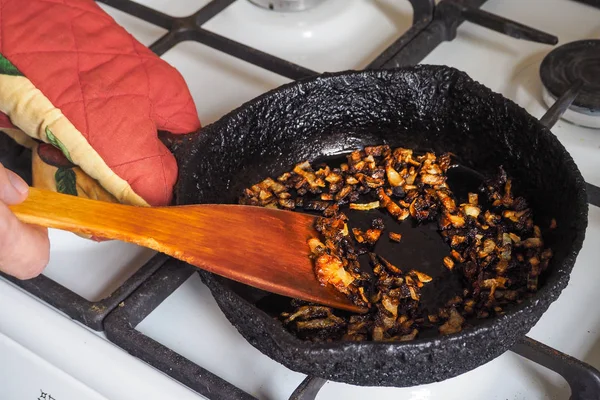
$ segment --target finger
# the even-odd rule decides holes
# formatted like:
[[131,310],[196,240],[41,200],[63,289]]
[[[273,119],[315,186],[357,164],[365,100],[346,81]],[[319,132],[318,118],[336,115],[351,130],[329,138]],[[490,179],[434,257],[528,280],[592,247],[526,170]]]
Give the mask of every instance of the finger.
[[27,196],[29,188],[26,182],[15,173],[5,168],[0,163],[0,201],[10,205],[22,202]]
[[10,210],[5,204],[0,203],[0,270],[19,279],[29,279],[37,276],[41,273],[48,263],[49,259],[49,241],[47,229],[22,223]]

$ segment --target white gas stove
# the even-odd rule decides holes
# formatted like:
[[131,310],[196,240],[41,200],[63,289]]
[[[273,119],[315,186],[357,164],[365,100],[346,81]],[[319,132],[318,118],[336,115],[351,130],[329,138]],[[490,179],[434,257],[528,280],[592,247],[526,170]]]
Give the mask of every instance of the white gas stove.
[[[212,398],[209,387],[204,397],[170,376],[172,371],[152,367],[109,341],[104,333],[89,328],[7,280],[0,278],[0,400],[191,399]],[[206,30],[318,72],[364,68],[412,25],[412,6],[407,0],[327,0],[309,10],[291,13],[268,10],[244,0],[236,0],[202,26]],[[134,328],[139,332],[258,399],[287,399],[306,376],[289,370],[250,346],[225,318],[197,274],[193,274]],[[450,65],[468,73],[471,77],[520,104],[538,119],[549,109],[544,102],[539,67],[545,56],[555,47],[512,38],[465,21],[454,40],[440,44],[421,63]],[[569,399],[569,387],[560,376],[509,351],[475,370],[442,382],[408,388],[373,388],[326,382],[316,399],[490,399]],[[527,336],[600,369],[600,313],[595,309],[600,302],[600,245],[600,208],[590,205],[587,235],[567,288]],[[201,121],[205,126],[246,101],[290,80],[197,42],[182,42],[162,56],[183,74],[195,99]],[[150,251],[118,242],[94,243],[61,231],[51,231],[52,257],[44,275],[87,300],[101,315],[108,302],[103,302],[155,254]],[[600,39],[600,8],[568,0],[488,0],[482,9],[559,37],[559,45],[582,39]],[[571,154],[588,183],[600,186],[600,131],[560,120],[552,129]],[[101,6],[142,43],[151,45],[168,31],[111,7]],[[138,0],[141,4],[175,17],[190,15],[207,4],[208,0]],[[62,294],[53,291],[44,294],[48,298]]]

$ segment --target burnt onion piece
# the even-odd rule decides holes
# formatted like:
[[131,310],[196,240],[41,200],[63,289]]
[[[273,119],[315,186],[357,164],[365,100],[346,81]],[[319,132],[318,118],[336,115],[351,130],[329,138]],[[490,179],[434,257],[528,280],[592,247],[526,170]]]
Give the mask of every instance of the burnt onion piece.
[[[501,166],[497,176],[484,182],[479,193],[469,193],[467,202],[459,205],[446,180],[446,173],[451,164],[451,154],[436,156],[433,152],[418,155],[409,149],[381,145],[355,151],[347,156],[347,162],[336,168],[323,164],[315,166],[305,161],[276,179],[268,178],[244,191],[240,199],[241,204],[293,210],[297,209],[322,213],[314,225],[320,236],[308,240],[317,280],[324,285],[330,285],[348,296],[356,304],[370,308],[366,315],[355,315],[293,299],[291,311],[279,315],[285,327],[302,339],[314,341],[350,340],[403,341],[415,339],[423,328],[436,327],[441,335],[456,333],[468,326],[468,318],[486,318],[503,313],[507,305],[521,302],[528,293],[537,291],[539,276],[546,270],[552,256],[552,250],[545,247],[540,228],[535,224],[525,198],[513,196],[512,183]],[[450,248],[440,267],[462,276],[463,294],[452,299],[434,313],[420,309],[421,288],[434,279],[415,269],[403,270],[372,250],[386,229],[381,218],[373,219],[370,229],[349,228],[348,218],[342,209],[359,211],[380,210],[389,214],[400,222],[410,218],[419,223],[437,221],[440,234]],[[358,256],[367,253],[373,273],[361,271]],[[389,231],[388,238],[401,244],[401,234]],[[490,206],[482,206],[479,196],[484,197]],[[557,227],[553,218],[548,229]]]
[[399,233],[393,232],[389,232],[389,239],[395,242],[400,242],[402,237],[403,236]]

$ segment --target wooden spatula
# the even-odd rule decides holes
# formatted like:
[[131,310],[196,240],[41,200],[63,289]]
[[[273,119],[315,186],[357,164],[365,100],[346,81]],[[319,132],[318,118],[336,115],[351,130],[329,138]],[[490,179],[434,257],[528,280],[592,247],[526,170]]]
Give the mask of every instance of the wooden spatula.
[[330,287],[323,286],[316,280],[309,254],[308,239],[317,235],[313,227],[315,217],[301,213],[256,207],[236,205],[199,205],[164,207],[136,207],[91,200],[30,187],[28,198],[21,204],[10,207],[20,220],[26,223],[128,242],[156,250],[205,270],[266,291],[356,312],[366,311],[353,304],[342,294]]

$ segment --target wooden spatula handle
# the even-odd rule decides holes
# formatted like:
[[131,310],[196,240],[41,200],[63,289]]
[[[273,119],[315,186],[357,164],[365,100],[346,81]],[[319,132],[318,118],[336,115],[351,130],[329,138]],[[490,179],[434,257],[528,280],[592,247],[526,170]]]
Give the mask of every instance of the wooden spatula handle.
[[314,276],[307,240],[316,235],[313,216],[293,212],[237,205],[215,204],[168,207],[137,207],[98,201],[38,189],[30,188],[29,196],[23,203],[10,207],[20,220],[27,223],[110,239],[121,240],[156,250],[213,273],[268,291],[286,296],[317,302],[356,312],[366,311],[350,302],[348,298],[330,287],[321,286]]
[[30,188],[28,198],[20,204],[9,207],[20,220],[26,223],[64,230],[71,232],[97,236],[108,239],[114,239],[132,242],[139,242],[147,247],[148,243],[144,239],[144,226],[140,224],[140,218],[143,219],[144,214],[149,212],[151,208],[127,206],[119,204],[97,201],[35,188]]

